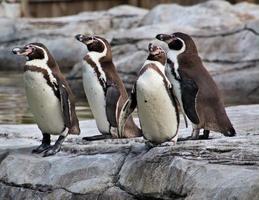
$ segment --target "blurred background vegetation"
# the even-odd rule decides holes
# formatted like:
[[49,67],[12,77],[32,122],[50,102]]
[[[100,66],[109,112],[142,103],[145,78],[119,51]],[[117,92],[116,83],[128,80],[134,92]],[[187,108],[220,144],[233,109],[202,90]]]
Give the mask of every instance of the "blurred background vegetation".
[[[182,5],[192,5],[206,1],[207,0],[2,0],[2,2],[11,3],[20,3],[21,15],[27,17],[55,17],[76,14],[83,11],[87,11],[106,10],[115,6],[123,4],[127,4],[144,8],[150,9],[159,4],[170,3],[176,3]],[[252,3],[259,3],[259,0],[227,0],[231,3],[236,3],[244,1]]]

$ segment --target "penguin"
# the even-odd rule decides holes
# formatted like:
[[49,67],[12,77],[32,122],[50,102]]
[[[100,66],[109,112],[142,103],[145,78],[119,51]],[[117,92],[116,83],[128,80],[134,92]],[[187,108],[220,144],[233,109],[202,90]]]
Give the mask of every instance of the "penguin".
[[[24,80],[25,90],[29,107],[34,116],[36,122],[43,135],[42,144],[32,151],[32,153],[40,154],[40,153],[44,152],[44,157],[53,155],[60,151],[61,146],[68,134],[80,135],[79,123],[76,115],[74,98],[71,90],[67,82],[61,72],[57,63],[46,47],[46,46],[41,43],[31,43],[21,47],[17,47],[12,50],[15,55],[26,56],[27,60],[24,67],[24,72],[23,76]],[[51,145],[50,135],[59,135],[58,139],[52,147]]]
[[134,86],[130,97],[123,107],[119,120],[119,134],[122,134],[125,121],[130,115],[136,107],[138,111],[139,119],[143,134],[144,138],[148,140],[151,144],[157,145],[166,142],[171,142],[176,143],[178,137],[179,119],[179,113],[175,97],[172,92],[170,83],[165,74],[166,53],[161,47],[154,45],[150,43],[148,48],[149,54],[147,59],[142,67],[140,71],[136,82]]
[[[98,135],[89,137],[85,137],[82,139],[90,141],[93,140],[97,140],[109,138],[118,138],[118,118],[120,114],[122,106],[126,101],[128,97],[126,90],[122,81],[119,76],[113,63],[112,56],[111,47],[107,40],[101,37],[93,35],[94,36],[88,36],[79,34],[75,36],[76,39],[86,45],[88,52],[84,58],[83,75],[83,82],[84,90],[88,100],[91,109],[93,114],[96,121],[97,127],[102,135]],[[137,137],[141,136],[141,131],[134,122],[131,116],[127,121],[124,134],[119,137],[124,138],[128,138]]]
[[[213,79],[203,65],[202,61],[198,54],[196,46],[194,42],[190,36],[184,33],[177,32],[170,35],[168,34],[159,34],[155,37],[161,41],[167,43],[169,48],[166,71],[168,78],[173,86],[174,92],[181,107],[193,125],[192,135],[186,139],[208,139],[210,131],[220,132],[226,136],[231,137],[236,135],[236,132],[231,123],[225,111],[224,104],[217,86]],[[203,129],[203,135],[199,136],[200,129]]]

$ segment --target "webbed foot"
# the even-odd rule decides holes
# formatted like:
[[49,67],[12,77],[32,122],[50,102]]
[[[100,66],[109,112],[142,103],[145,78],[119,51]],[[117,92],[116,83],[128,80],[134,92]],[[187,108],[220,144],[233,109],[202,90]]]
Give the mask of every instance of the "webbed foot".
[[34,149],[32,151],[33,154],[39,154],[45,151],[50,148],[50,144],[42,143],[41,145]]
[[61,144],[59,145],[55,145],[51,146],[44,152],[43,157],[46,157],[54,155],[60,151],[61,149]]
[[55,144],[45,151],[43,157],[51,156],[56,154],[57,153],[61,150],[62,143],[63,143],[66,137],[67,136],[60,135],[58,139]]
[[43,152],[49,148],[50,146],[50,135],[46,133],[41,134],[43,135],[42,144],[35,149],[32,150],[32,153],[39,154]]

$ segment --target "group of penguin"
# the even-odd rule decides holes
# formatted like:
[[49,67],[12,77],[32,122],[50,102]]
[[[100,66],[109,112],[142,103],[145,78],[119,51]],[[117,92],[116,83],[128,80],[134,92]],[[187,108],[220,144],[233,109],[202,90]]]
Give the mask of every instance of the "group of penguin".
[[[188,139],[208,139],[210,131],[217,131],[222,133],[226,136],[234,136],[236,133],[226,113],[218,88],[201,61],[195,44],[191,37],[184,33],[179,32],[171,34],[158,34],[155,38],[166,43],[169,49],[167,53],[162,47],[149,43],[148,48],[148,56],[141,69],[129,97],[113,63],[111,47],[107,40],[99,36],[78,34],[74,37],[87,47],[88,52],[84,58],[83,75],[83,87],[98,128],[102,135],[82,138],[86,140],[95,140],[109,138],[129,138],[142,136],[149,142],[156,145],[166,142],[176,143],[178,137],[179,121],[179,113],[182,112],[187,126],[187,117],[191,122],[193,127],[192,134]],[[11,51],[15,54],[25,56],[27,60],[24,67],[24,84],[29,107],[43,136],[42,143],[32,153],[44,153],[43,157],[53,155],[60,151],[63,142],[68,134],[80,134],[79,122],[75,110],[75,102],[73,94],[57,63],[46,47],[40,43],[31,43],[21,47],[16,47]],[[139,120],[141,129],[135,124],[131,115],[137,106]],[[59,135],[58,140],[51,146],[50,135]],[[199,136],[200,129],[204,130],[203,135]]]

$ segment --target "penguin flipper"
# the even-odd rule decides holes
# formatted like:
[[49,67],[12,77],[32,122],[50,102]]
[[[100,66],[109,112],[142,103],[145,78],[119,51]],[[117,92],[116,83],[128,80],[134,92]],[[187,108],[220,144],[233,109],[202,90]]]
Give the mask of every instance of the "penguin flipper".
[[64,84],[60,81],[58,81],[58,84],[59,88],[58,86],[60,96],[61,106],[62,111],[64,119],[65,125],[66,127],[70,128],[72,124],[72,119],[70,109],[71,109],[70,106],[71,106],[70,103],[69,96]]
[[175,92],[172,86],[171,91],[171,95],[175,96],[176,102],[177,102],[179,106],[181,111],[182,111],[182,114],[184,118],[186,128],[188,128],[188,122],[184,109],[181,105],[178,99],[179,98],[176,98]]
[[135,88],[135,85],[134,87],[129,98],[128,99],[124,104],[121,110],[119,118],[118,127],[118,133],[119,137],[121,137],[123,136],[123,132],[124,130],[125,124],[127,120],[134,110],[136,108],[137,104]]
[[113,84],[108,84],[106,90],[106,113],[108,121],[112,127],[117,127],[117,115],[116,117],[117,105],[118,105],[117,103],[120,97],[120,92],[118,88]]
[[199,89],[197,85],[193,80],[189,79],[182,79],[181,82],[182,100],[183,104],[183,108],[187,116],[191,121],[191,122],[195,124],[199,124],[199,118],[197,113],[195,104],[196,100],[196,97]]

